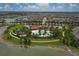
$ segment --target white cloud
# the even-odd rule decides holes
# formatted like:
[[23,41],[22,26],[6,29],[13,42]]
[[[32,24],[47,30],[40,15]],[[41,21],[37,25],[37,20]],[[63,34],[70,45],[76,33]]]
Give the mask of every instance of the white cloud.
[[58,5],[56,6],[55,4],[54,7],[53,5],[51,9],[53,9],[50,11],[64,11],[65,9],[66,8],[62,5]]
[[1,5],[0,7],[0,11],[3,11],[3,7]]
[[73,11],[73,8],[77,6],[78,5],[74,3],[70,3],[68,7],[69,12],[70,11]]
[[22,9],[24,7],[21,5],[19,5],[19,9]]
[[55,10],[57,8],[54,6],[53,5],[51,9]]
[[20,5],[20,3],[16,3],[16,5]]
[[10,7],[7,3],[4,7],[6,9]]
[[[70,3],[67,5],[63,3],[62,5],[61,3],[56,5],[51,5],[51,7],[49,3],[42,3],[28,4],[29,3],[24,4],[16,3],[16,6],[18,6],[17,9],[15,9],[16,11],[20,10],[18,11],[61,11],[68,10],[72,11],[74,7],[77,7],[77,4],[73,3]],[[15,10],[13,8],[14,8],[13,6],[12,8],[10,4],[4,4],[4,7],[0,6],[0,10],[4,11],[6,10],[10,11],[9,10]],[[65,9],[65,7],[66,7],[66,8]]]
[[52,9],[49,8],[49,4],[47,3],[37,3],[32,5],[28,4],[27,6],[27,4],[24,6],[19,4],[19,6],[18,10],[29,11],[47,11]]
[[[65,5],[64,4],[60,4],[56,6],[56,5],[52,5],[52,7],[50,7],[48,3],[36,3],[36,4],[32,4],[32,5],[31,4],[26,4],[26,5],[17,4],[19,6],[19,8],[15,10],[20,10],[20,11],[65,11]],[[72,6],[76,6],[76,4],[69,4],[69,6],[67,7],[68,9],[72,8]],[[7,5],[6,8],[11,7]],[[71,7],[70,7],[71,6]],[[72,9],[71,10],[72,10]]]
[[12,10],[12,8],[9,8],[11,7],[7,4],[5,4],[4,7],[0,6],[0,11],[5,11]]
[[74,7],[78,5],[74,3],[70,3],[70,5],[69,3],[70,7]]
[[24,11],[31,11],[38,10],[40,9],[36,6],[30,6],[26,7],[26,6],[21,9]]
[[30,5],[24,6],[20,5],[19,10],[21,10],[26,11],[24,10],[28,11],[26,10],[30,11],[31,10],[36,10],[40,8],[36,5]]
[[27,8],[36,8],[36,9],[40,7],[36,5],[28,5]]
[[56,7],[59,9],[63,9],[63,7],[64,6],[60,5]]
[[11,11],[12,9],[9,4],[5,4],[3,8],[4,11]]
[[48,7],[50,5],[47,3],[37,3],[36,5],[43,7]]
[[0,5],[0,9],[3,9],[2,5],[1,7]]

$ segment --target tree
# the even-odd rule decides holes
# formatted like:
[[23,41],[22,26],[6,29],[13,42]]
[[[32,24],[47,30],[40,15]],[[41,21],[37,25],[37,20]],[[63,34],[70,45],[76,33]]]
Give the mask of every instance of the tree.
[[72,27],[69,25],[67,25],[63,27],[64,36],[63,37],[63,43],[67,45],[67,46],[71,46],[72,42],[73,42],[73,38]]
[[31,30],[26,27],[22,26],[24,27],[22,27],[19,29],[17,34],[20,39],[21,48],[23,45],[26,49],[27,47],[27,46],[31,44],[31,40],[29,38],[31,34]]
[[30,47],[31,43],[31,40],[29,38],[28,40],[28,44]]
[[[53,24],[51,28],[50,26],[50,33],[53,34],[54,29]],[[53,35],[52,36],[53,38]]]
[[40,28],[38,33],[39,33],[40,36],[41,34],[41,30]]
[[[26,37],[23,38],[25,39],[24,44],[26,45],[26,44],[30,46],[31,44],[31,40],[29,38],[31,35],[31,30],[25,27],[23,28],[25,35],[26,33]],[[26,46],[26,47],[27,47],[28,46]]]
[[58,27],[56,27],[55,29],[54,27],[53,34],[54,39],[55,38],[59,38],[60,34],[60,31]]
[[45,28],[44,31],[43,35],[45,35],[47,32]]
[[22,36],[21,38],[20,36],[20,43],[21,47],[23,47],[27,48],[27,44],[28,44],[27,38]]
[[0,19],[0,26],[1,26],[5,25],[6,21],[5,23],[5,19],[1,18],[3,19]]

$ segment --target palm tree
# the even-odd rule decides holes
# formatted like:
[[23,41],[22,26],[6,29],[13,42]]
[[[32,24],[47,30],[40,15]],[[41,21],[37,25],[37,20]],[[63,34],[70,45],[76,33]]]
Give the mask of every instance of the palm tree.
[[31,43],[31,40],[29,39],[31,35],[31,30],[27,28],[24,27],[23,29],[26,35],[25,40],[25,44],[29,45],[30,47]]
[[[22,37],[18,36],[20,37],[20,42],[22,48],[23,44],[26,49],[27,47],[27,45],[31,45],[31,40],[29,38],[31,34],[31,30],[23,26],[22,29],[21,27],[19,31],[21,36]],[[24,36],[23,37],[23,35],[24,35]]]

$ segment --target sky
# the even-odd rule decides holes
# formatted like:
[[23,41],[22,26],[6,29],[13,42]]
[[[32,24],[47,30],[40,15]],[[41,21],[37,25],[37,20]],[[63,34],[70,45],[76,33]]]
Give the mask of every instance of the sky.
[[0,11],[79,11],[79,3],[0,3]]

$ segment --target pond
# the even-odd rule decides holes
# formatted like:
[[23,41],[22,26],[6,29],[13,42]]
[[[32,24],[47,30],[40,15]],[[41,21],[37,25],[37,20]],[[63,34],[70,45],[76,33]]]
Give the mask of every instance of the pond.
[[28,48],[24,48],[16,47],[8,47],[2,44],[0,44],[0,56],[70,56],[72,54],[70,54],[66,51],[64,49],[54,48],[49,47],[45,46],[36,46]]

